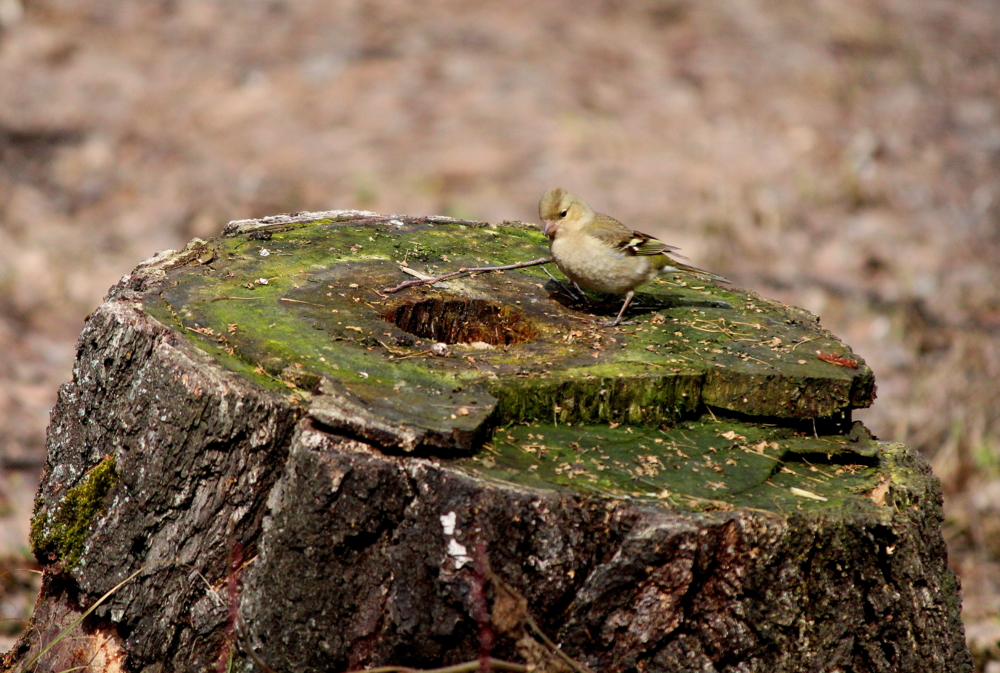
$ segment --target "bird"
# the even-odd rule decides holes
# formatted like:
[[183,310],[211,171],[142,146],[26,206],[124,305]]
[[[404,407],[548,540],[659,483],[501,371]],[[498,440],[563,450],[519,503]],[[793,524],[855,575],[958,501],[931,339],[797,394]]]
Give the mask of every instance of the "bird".
[[711,281],[729,283],[724,277],[677,261],[668,255],[677,253],[678,248],[666,244],[654,237],[631,229],[612,217],[596,212],[584,201],[561,188],[552,188],[544,194],[539,204],[539,214],[543,223],[543,234],[549,238],[550,252],[559,269],[574,283],[587,289],[612,294],[627,294],[624,302],[614,321],[607,323],[610,327],[619,325],[634,296],[635,289],[662,273],[683,272]]

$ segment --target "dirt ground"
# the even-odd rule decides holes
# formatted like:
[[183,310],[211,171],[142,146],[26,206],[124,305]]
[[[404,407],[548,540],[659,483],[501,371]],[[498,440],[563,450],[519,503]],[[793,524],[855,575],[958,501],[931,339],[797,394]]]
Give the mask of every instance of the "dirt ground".
[[59,384],[70,379],[75,335],[110,285],[151,253],[217,234],[227,220],[291,211],[351,208],[410,214],[438,213],[489,220],[536,220],[536,202],[546,188],[563,185],[606,213],[681,247],[690,259],[764,295],[806,307],[866,358],[878,376],[879,401],[859,415],[880,437],[914,444],[930,459],[945,488],[950,560],[963,581],[967,632],[982,671],[1000,672],[1000,309],[1000,0],[555,0],[502,2],[331,0],[0,0],[0,505],[0,575],[1,648],[10,643],[33,599],[26,531],[34,485],[44,453],[44,427]]

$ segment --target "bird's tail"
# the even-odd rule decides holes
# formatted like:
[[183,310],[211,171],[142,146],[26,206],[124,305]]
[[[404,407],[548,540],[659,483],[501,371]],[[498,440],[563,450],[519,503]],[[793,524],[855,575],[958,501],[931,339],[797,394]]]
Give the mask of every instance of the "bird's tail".
[[661,273],[669,273],[675,271],[684,272],[703,279],[722,283],[731,284],[732,282],[724,277],[702,269],[673,260],[671,260],[670,264],[662,269]]

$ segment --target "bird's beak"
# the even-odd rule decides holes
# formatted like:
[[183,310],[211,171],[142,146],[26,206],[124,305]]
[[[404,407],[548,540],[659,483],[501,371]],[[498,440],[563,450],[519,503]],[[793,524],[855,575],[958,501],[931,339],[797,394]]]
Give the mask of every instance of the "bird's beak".
[[551,237],[555,233],[558,228],[559,224],[556,220],[544,220],[543,233],[547,236]]

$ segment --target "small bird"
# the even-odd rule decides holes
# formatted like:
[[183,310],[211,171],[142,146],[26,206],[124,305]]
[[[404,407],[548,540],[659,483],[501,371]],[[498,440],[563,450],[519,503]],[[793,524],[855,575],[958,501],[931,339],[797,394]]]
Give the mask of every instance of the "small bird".
[[578,286],[605,293],[626,294],[625,300],[617,316],[610,326],[618,325],[633,298],[635,288],[651,280],[659,274],[680,271],[713,281],[729,283],[724,277],[678,262],[667,255],[678,250],[649,235],[630,229],[612,217],[596,212],[582,200],[561,188],[554,188],[545,193],[539,204],[539,214],[544,223],[543,231],[550,241],[550,251],[559,269]]

